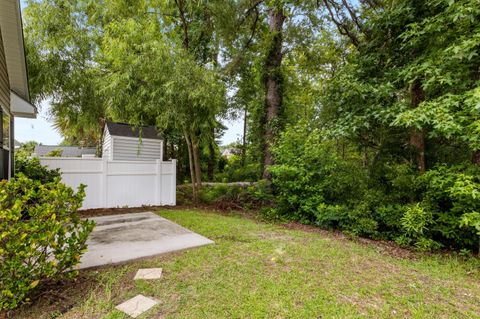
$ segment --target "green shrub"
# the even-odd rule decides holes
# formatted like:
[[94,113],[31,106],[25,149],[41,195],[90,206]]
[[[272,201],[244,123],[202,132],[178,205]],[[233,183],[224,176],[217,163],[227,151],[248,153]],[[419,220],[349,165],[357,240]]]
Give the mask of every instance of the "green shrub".
[[346,206],[340,205],[328,205],[324,203],[320,203],[317,207],[316,211],[315,220],[315,224],[323,228],[342,228],[348,218],[348,210]]
[[418,203],[410,206],[406,209],[404,214],[400,221],[403,232],[396,240],[400,245],[414,245],[418,250],[427,251],[437,249],[442,246],[440,243],[430,238],[429,231],[434,222],[432,213],[425,209]]
[[0,294],[0,309],[12,309],[27,300],[28,293],[39,284],[47,280],[56,280],[66,276],[72,276],[76,274],[74,268],[79,262],[81,254],[85,251],[87,237],[93,228],[93,222],[80,220],[76,210],[81,207],[84,196],[84,186],[80,186],[77,193],[60,182],[58,177],[52,181],[47,182],[30,179],[19,173],[13,180],[0,182]]
[[44,155],[47,157],[61,157],[63,153],[63,150],[60,148],[52,150],[46,154]]
[[38,180],[44,183],[52,182],[57,178],[61,176],[59,169],[55,169],[53,170],[41,165],[39,158],[35,157],[30,157],[19,155],[15,155],[15,174],[23,174],[27,177],[34,180]]
[[215,180],[221,182],[227,183],[228,182],[253,182],[258,180],[260,175],[260,166],[256,163],[252,163],[242,166],[241,159],[239,155],[233,155],[228,159],[222,158],[225,162],[222,166],[220,172],[215,176]]
[[464,228],[468,228],[473,229],[478,237],[478,246],[477,248],[479,252],[480,250],[480,213],[476,212],[471,212],[473,213],[466,213],[462,215],[460,222],[460,226]]
[[474,225],[474,222],[465,223],[466,219],[470,221],[471,213],[480,212],[480,168],[468,163],[452,166],[440,165],[430,170],[418,178],[419,184],[422,188],[423,195],[422,206],[432,214],[433,223],[428,236],[450,248],[466,248],[470,249],[477,248],[478,242],[478,235],[474,227],[464,227],[467,225]]
[[325,132],[300,123],[293,127],[288,127],[278,140],[274,148],[276,164],[270,168],[275,198],[275,211],[269,213],[305,223],[315,224],[321,227],[339,229],[357,235],[381,239],[393,239],[403,245],[410,245],[422,250],[432,250],[444,247],[449,248],[475,250],[479,248],[480,206],[480,168],[469,163],[448,167],[444,165],[435,166],[420,176],[412,164],[405,161],[398,163],[390,157],[379,159],[368,167],[359,158],[357,149],[350,150],[348,146],[340,148],[330,140],[324,138]]
[[366,189],[367,181],[367,173],[356,162],[343,159],[335,153],[335,147],[332,143],[323,141],[321,130],[310,130],[306,128],[290,128],[282,136],[274,148],[275,157],[278,164],[270,168],[273,177],[272,181],[279,209],[288,215],[304,223],[316,223],[321,226],[332,227],[341,227],[349,223],[347,219],[352,218],[346,212],[346,208],[351,207],[361,199]]

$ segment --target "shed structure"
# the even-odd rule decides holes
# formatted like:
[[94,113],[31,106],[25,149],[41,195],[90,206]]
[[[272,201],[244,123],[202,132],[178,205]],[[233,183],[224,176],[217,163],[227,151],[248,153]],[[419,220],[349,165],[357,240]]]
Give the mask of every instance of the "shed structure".
[[103,157],[113,161],[150,161],[164,158],[163,157],[163,140],[154,126],[143,126],[137,127],[124,123],[106,122],[103,138],[103,150],[102,148]]

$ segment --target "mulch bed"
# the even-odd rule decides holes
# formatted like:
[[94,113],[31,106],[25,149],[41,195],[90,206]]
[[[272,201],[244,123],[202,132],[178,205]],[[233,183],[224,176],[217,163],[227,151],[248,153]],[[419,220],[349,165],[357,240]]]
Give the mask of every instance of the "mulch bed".
[[82,210],[78,211],[81,217],[90,217],[103,216],[120,214],[135,213],[139,213],[143,212],[169,209],[179,209],[179,206],[143,206],[142,207],[124,208],[108,208],[92,209]]
[[[33,292],[29,297],[34,305],[37,300],[42,300],[40,309],[34,309],[43,313],[51,313],[56,315],[60,315],[66,312],[78,304],[80,300],[87,298],[89,292],[99,285],[95,276],[88,275],[88,272],[81,271],[78,277],[70,280],[66,280],[55,282],[44,282],[36,289]],[[0,313],[0,319],[4,318],[8,319],[17,317],[15,311],[5,312],[2,318],[2,313]],[[52,314],[51,318],[56,318]]]

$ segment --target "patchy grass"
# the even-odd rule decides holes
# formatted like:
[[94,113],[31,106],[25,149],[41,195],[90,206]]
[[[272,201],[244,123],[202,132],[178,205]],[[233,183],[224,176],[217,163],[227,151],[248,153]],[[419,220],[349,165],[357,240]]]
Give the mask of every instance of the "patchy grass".
[[[123,265],[82,271],[79,281],[67,287],[58,286],[64,291],[61,298],[49,298],[47,293],[40,295],[34,303],[18,310],[14,318],[127,318],[114,309],[115,305],[140,293],[158,299],[161,303],[140,318],[370,318],[480,318],[480,261],[474,258],[465,260],[454,256],[418,255],[413,259],[399,258],[379,250],[378,246],[354,242],[326,232],[311,232],[252,221],[238,216],[227,216],[200,210],[163,210],[160,215],[214,240],[216,244],[178,253],[164,255]],[[139,267],[162,267],[164,271],[162,279],[155,281],[133,281],[134,274]],[[82,291],[76,291],[75,285]]]

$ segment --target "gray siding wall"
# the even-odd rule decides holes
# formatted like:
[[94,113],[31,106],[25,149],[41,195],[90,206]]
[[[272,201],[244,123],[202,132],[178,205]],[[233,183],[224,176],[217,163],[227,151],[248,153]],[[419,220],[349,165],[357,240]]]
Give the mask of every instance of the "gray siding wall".
[[117,160],[151,160],[162,159],[162,140],[154,139],[145,139],[131,138],[116,136],[111,136],[112,139],[110,143],[112,145],[111,150],[113,150],[113,157],[110,159]]
[[3,148],[3,121],[2,117],[4,111],[10,116],[9,111],[10,113],[10,86],[7,69],[3,41],[0,28],[0,123],[0,179],[7,179],[12,176],[13,168],[13,133],[13,119],[11,116],[10,119],[10,150]]
[[0,30],[0,103],[5,110],[10,111],[10,88],[7,69],[5,56],[3,42],[1,34],[1,28]]

